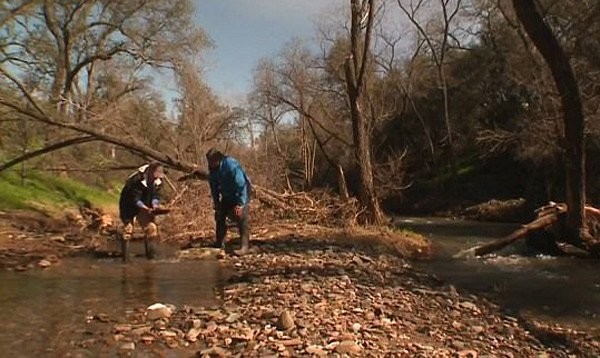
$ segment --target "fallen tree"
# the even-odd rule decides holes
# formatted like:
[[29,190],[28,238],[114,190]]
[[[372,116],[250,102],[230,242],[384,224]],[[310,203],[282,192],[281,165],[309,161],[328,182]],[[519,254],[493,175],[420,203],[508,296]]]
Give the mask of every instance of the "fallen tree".
[[573,240],[571,236],[565,235],[567,215],[568,208],[566,204],[550,202],[550,203],[536,210],[537,218],[531,222],[524,225],[507,236],[489,243],[464,250],[455,255],[456,258],[462,258],[480,256],[486,255],[500,250],[518,241],[535,235],[543,232],[545,235],[539,235],[532,240],[538,240],[542,237],[546,238],[550,237],[555,243],[559,242],[569,244],[585,251],[591,256],[600,257],[600,238],[598,237],[600,233],[600,209],[589,206],[585,206],[587,233],[583,239],[579,240]]
[[[80,136],[50,145],[34,152],[24,154],[5,163],[0,163],[0,172],[7,169],[20,162],[70,146],[95,141],[106,142],[125,149],[145,159],[158,162],[169,168],[185,173],[179,180],[182,181],[191,179],[202,180],[208,180],[208,172],[195,164],[181,160],[175,156],[154,149],[137,141],[133,138],[127,138],[119,137],[87,125],[59,119],[54,111],[45,109],[18,80],[0,68],[0,73],[16,85],[23,94],[29,105],[25,106],[4,98],[0,98],[0,104],[13,110],[29,119],[52,127],[64,129],[76,133]],[[343,198],[323,192],[319,193],[279,193],[257,185],[253,185],[255,197],[264,205],[279,212],[281,217],[285,218],[302,219],[306,222],[334,225],[344,225],[356,222],[358,216],[362,214],[364,209],[360,210],[357,200],[353,198]]]

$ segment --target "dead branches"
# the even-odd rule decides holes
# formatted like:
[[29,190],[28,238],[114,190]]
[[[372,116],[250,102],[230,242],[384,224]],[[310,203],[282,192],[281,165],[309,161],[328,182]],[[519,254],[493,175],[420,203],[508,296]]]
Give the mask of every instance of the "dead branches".
[[271,209],[275,210],[275,214],[280,218],[299,219],[307,223],[329,226],[347,225],[355,223],[358,216],[360,214],[357,201],[353,198],[346,200],[326,192],[318,192],[278,193],[268,189],[260,187],[256,187],[256,197],[262,204]]

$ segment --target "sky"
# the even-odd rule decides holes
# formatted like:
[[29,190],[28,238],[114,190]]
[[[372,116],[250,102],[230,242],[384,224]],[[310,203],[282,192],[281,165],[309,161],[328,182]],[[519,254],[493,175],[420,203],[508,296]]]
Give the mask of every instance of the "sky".
[[315,37],[318,19],[348,2],[348,0],[195,0],[196,10],[195,18],[198,25],[206,31],[214,43],[214,48],[205,56],[203,64],[205,78],[217,95],[230,104],[241,103],[251,86],[253,70],[261,58],[276,56],[285,44],[295,37],[309,39]]

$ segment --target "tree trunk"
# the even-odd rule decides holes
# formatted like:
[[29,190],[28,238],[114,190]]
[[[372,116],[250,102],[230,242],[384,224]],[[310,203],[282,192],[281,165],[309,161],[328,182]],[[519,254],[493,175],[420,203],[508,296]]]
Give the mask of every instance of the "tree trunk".
[[373,169],[370,150],[371,146],[370,136],[366,127],[366,123],[358,105],[357,100],[355,100],[352,106],[353,127],[355,147],[355,155],[359,171],[359,200],[367,209],[369,223],[380,224],[384,221],[382,215],[375,193],[373,175]]
[[[600,257],[600,240],[589,236],[584,240],[578,239],[573,241],[561,234],[567,230],[567,224],[566,215],[568,212],[568,207],[563,203],[551,203],[536,210],[538,217],[533,221],[523,226],[507,236],[489,243],[464,250],[453,256],[459,258],[481,256],[489,254],[499,250],[519,240],[530,238],[535,242],[541,238],[534,235],[545,230],[553,233],[548,239],[548,243],[556,248],[561,252],[558,248],[557,242],[565,242],[580,249],[587,251],[590,256],[595,257]],[[584,211],[588,220],[596,221],[600,219],[600,210],[589,206],[585,206]]]
[[457,168],[456,154],[452,127],[449,109],[449,101],[447,83],[445,72],[443,68],[444,64],[440,62],[438,72],[439,79],[441,83],[444,107],[444,120],[446,128],[447,135],[448,153],[450,165],[452,179],[455,180],[457,176],[458,169]]
[[523,239],[533,232],[544,228],[557,222],[559,217],[556,213],[551,215],[543,216],[528,224],[523,226],[509,235],[500,239],[493,241],[490,243],[464,250],[453,256],[456,258],[462,258],[480,256],[486,255],[499,250],[521,239]]
[[346,201],[349,199],[349,195],[346,183],[345,175],[341,164],[337,164],[338,189],[339,193],[342,198]]
[[540,52],[549,66],[561,98],[564,126],[564,137],[566,172],[567,224],[566,233],[569,237],[569,241],[579,239],[583,240],[586,234],[584,209],[585,201],[585,163],[584,118],[578,85],[568,58],[566,54],[549,27],[544,21],[537,9],[533,0],[513,0],[513,5],[519,19],[532,41]]
[[[358,198],[360,203],[366,210],[364,218],[366,222],[377,225],[383,223],[384,219],[374,190],[373,169],[371,158],[371,134],[368,120],[363,114],[360,108],[360,101],[361,95],[364,90],[364,81],[369,55],[370,40],[373,23],[374,0],[351,0],[351,17],[350,52],[345,64],[346,90],[348,98],[353,129],[354,149],[355,158],[359,173]],[[366,16],[365,31],[364,38],[361,39],[362,23]],[[362,13],[367,10],[367,14]]]

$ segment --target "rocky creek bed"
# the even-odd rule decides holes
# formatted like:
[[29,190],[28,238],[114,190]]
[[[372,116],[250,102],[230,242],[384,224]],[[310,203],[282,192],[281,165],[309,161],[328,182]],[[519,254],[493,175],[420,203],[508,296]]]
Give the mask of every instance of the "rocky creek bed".
[[257,253],[241,257],[225,256],[219,259],[233,270],[233,274],[218,294],[222,303],[216,307],[167,306],[155,313],[145,307],[131,307],[126,317],[104,317],[100,311],[94,318],[103,322],[97,325],[103,344],[112,345],[125,354],[141,351],[174,351],[202,357],[270,357],[314,356],[409,357],[591,357],[600,355],[599,339],[587,333],[503,314],[502,308],[483,298],[462,292],[414,269],[405,259],[361,246],[336,245],[333,241],[293,234],[257,242]]
[[[203,248],[210,243],[209,235],[188,245],[179,255],[181,260],[218,260],[230,274],[226,282],[215,290],[219,304],[211,306],[161,303],[150,309],[148,304],[126,307],[112,307],[82,314],[78,319],[86,328],[59,332],[68,341],[67,354],[73,356],[99,354],[131,356],[267,357],[273,356],[446,357],[596,357],[600,355],[599,337],[594,334],[507,314],[502,307],[487,299],[462,291],[414,268],[409,260],[374,242],[368,236],[363,240],[349,240],[341,232],[293,225],[282,231],[256,230],[253,254],[239,257]],[[34,235],[12,231],[3,241],[2,261],[4,269],[53,270],[62,257],[85,252],[95,245],[96,235],[80,242],[76,233],[65,235],[57,230],[50,233]],[[396,250],[406,255],[410,250]]]

